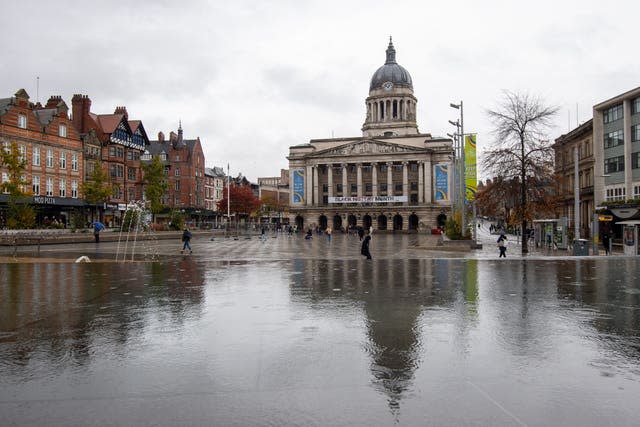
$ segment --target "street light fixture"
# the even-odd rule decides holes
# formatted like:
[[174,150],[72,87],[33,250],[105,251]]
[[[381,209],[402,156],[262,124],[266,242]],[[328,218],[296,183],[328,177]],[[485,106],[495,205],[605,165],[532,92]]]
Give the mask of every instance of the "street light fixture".
[[460,110],[460,119],[454,122],[449,119],[449,123],[457,127],[459,137],[457,143],[457,155],[459,159],[458,164],[458,173],[459,179],[457,191],[459,191],[460,200],[459,204],[461,208],[461,230],[463,237],[466,233],[466,173],[464,153],[464,138],[463,103],[461,100],[459,104],[450,103],[450,107]]

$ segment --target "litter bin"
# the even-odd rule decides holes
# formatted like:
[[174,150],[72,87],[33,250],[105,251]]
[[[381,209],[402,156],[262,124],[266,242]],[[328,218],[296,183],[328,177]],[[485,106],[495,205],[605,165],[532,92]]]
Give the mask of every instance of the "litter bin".
[[576,256],[588,256],[589,254],[589,240],[585,239],[576,239],[575,241],[574,239],[573,250],[573,255]]

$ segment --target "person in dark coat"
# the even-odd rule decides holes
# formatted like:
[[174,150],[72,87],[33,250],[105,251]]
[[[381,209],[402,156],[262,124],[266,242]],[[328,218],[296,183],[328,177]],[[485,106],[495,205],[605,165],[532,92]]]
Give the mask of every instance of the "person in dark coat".
[[182,235],[183,249],[182,247],[181,253],[188,249],[189,253],[193,253],[190,245],[190,241],[192,237],[192,233],[190,232],[188,228],[185,228]]
[[366,259],[371,260],[372,258],[369,248],[369,244],[371,239],[371,237],[368,233],[362,240],[361,253],[364,256],[366,256]]

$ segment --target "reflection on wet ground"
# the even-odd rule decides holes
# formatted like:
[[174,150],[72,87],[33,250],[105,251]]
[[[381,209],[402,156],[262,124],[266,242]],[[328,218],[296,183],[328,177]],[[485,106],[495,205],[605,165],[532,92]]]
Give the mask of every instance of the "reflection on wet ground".
[[[275,241],[223,242],[207,251],[204,241],[192,256],[181,256],[165,245],[161,262],[21,263],[0,265],[0,412],[8,425],[393,425],[634,425],[637,421],[636,397],[640,391],[640,309],[639,260],[632,258],[518,259],[467,259],[456,254],[442,259],[409,246],[407,238],[392,240],[372,245],[373,262],[358,257],[357,240],[336,239],[331,243],[315,241],[302,252],[300,242]],[[104,260],[112,252],[104,245]],[[245,248],[235,254],[233,244]]]

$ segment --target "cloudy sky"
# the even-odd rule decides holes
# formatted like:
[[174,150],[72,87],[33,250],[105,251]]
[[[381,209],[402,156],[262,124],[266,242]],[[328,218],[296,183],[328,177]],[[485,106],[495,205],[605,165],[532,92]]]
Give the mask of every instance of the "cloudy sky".
[[0,65],[0,98],[11,97],[19,88],[25,88],[33,100],[46,101],[50,95],[61,95],[69,105],[75,92],[90,96],[94,113],[112,113],[116,106],[125,105],[131,119],[141,119],[151,139],[177,129],[181,119],[186,138],[201,137],[208,167],[229,165],[232,176],[241,173],[253,180],[260,176],[274,176],[287,166],[288,147],[317,138],[361,136],[370,77],[384,62],[388,38],[392,34],[398,62],[411,73],[418,102],[418,130],[442,137],[453,130],[447,121],[459,117],[448,103],[464,101],[465,131],[477,132],[480,151],[492,141],[491,127],[485,111],[496,106],[504,90],[527,92],[561,108],[550,139],[589,119],[593,105],[640,85],[640,63],[638,52],[640,2],[627,0],[613,2],[591,1],[431,1],[235,0],[37,1],[3,1],[0,17],[0,40],[4,58]]

